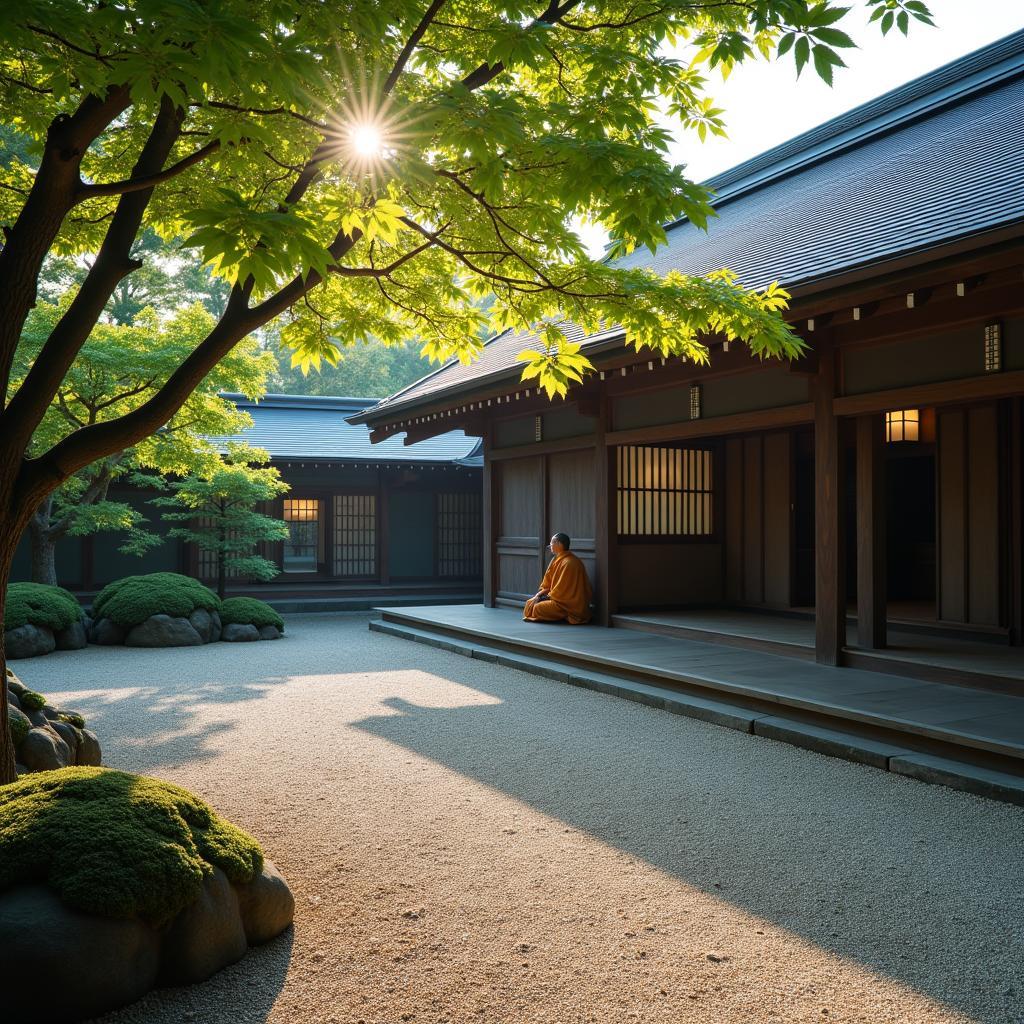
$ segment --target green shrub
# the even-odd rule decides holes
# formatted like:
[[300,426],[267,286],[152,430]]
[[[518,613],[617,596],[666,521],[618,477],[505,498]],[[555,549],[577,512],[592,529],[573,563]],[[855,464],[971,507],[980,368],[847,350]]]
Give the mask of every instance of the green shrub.
[[26,582],[9,584],[4,612],[4,629],[9,630],[28,624],[48,628],[55,631],[66,628],[81,618],[82,610],[76,598],[66,590],[59,587]]
[[9,720],[9,730],[13,746],[17,748],[25,738],[31,726],[26,717],[10,715]]
[[126,628],[140,624],[153,615],[166,614],[175,617],[186,617],[196,609],[219,611],[221,603],[216,594],[193,578],[171,572],[159,572],[146,575],[127,577],[107,584],[93,602],[93,615],[94,619],[107,618]]
[[27,712],[40,710],[46,705],[47,701],[45,697],[37,692],[29,690],[26,690],[19,695],[19,702],[23,710]]
[[0,788],[0,891],[22,883],[45,883],[68,905],[86,912],[112,917],[138,916],[154,923],[166,922],[199,896],[203,882],[216,865],[235,883],[250,882],[262,868],[263,854],[256,840],[216,815],[208,805],[183,788],[155,779],[102,768],[76,767],[31,774]]
[[63,721],[79,729],[84,729],[86,724],[84,717],[77,713],[73,712],[59,712],[58,715],[59,720]]
[[267,625],[273,625],[283,632],[284,624],[282,617],[266,603],[258,599],[245,597],[232,597],[223,601],[220,613],[221,620],[224,625],[231,624],[252,624],[258,628]]

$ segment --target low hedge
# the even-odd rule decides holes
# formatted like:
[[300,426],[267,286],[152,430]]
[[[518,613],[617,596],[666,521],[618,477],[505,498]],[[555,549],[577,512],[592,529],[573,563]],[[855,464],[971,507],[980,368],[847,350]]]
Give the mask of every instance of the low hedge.
[[233,883],[249,883],[263,868],[263,853],[256,840],[222,818],[188,790],[163,781],[103,768],[74,767],[28,775],[0,789],[0,890],[27,883],[45,883],[68,905],[86,912],[120,918],[138,916],[155,924],[165,922],[199,897],[203,881],[219,866]]
[[159,572],[146,575],[126,577],[108,584],[97,596],[93,603],[92,612],[94,619],[106,618],[125,628],[131,628],[158,614],[166,614],[173,617],[188,617],[194,610],[220,611],[221,603],[216,594],[193,578],[170,572]]
[[9,630],[28,624],[48,628],[55,631],[64,629],[81,619],[82,610],[76,598],[64,588],[34,583],[22,582],[8,585],[4,614],[4,629]]
[[284,631],[284,623],[281,615],[265,602],[254,598],[244,597],[232,597],[223,601],[220,613],[221,620],[223,625],[234,624],[250,624],[259,627],[271,625],[277,627],[280,631]]

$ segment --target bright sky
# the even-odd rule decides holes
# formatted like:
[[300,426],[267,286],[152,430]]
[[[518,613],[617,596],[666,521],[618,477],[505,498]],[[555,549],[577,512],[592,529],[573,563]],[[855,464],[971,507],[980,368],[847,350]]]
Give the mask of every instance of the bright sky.
[[[859,48],[840,51],[848,67],[837,69],[833,88],[827,86],[807,67],[798,82],[791,54],[778,63],[753,62],[738,67],[725,83],[715,72],[709,79],[709,93],[724,110],[728,139],[709,138],[702,145],[695,133],[680,131],[671,158],[687,165],[689,176],[700,182],[915,78],[1024,27],[1024,0],[928,0],[937,28],[913,22],[907,39],[895,29],[883,38],[876,25],[867,27],[865,9],[860,3],[840,25],[856,42]],[[604,240],[599,232],[581,231],[596,256],[602,249]]]

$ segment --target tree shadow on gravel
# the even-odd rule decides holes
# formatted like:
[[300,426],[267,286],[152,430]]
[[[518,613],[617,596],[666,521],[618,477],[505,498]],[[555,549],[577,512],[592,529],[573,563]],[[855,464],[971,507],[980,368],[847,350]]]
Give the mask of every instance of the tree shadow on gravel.
[[964,1013],[980,1024],[1000,1024],[1019,1019],[1024,999],[1024,904],[1020,855],[1024,821],[1018,809],[919,784],[773,742],[582,690],[541,678],[483,667],[467,658],[467,667],[444,675],[500,701],[459,707],[423,707],[395,697],[384,702],[390,712],[355,723],[357,727],[497,790],[738,907]]

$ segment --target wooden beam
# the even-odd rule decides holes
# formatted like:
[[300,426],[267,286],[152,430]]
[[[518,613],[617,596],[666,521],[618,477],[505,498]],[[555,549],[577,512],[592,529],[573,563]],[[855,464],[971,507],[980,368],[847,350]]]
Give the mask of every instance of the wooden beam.
[[858,646],[865,649],[880,649],[886,646],[886,616],[887,580],[884,433],[882,415],[875,413],[859,417],[856,422],[856,489],[857,593]]
[[821,348],[819,373],[814,383],[815,465],[815,594],[816,612],[815,659],[819,664],[839,666],[846,633],[844,500],[844,447],[841,441],[840,424],[833,410],[836,381],[836,355],[830,344]]
[[1009,581],[1010,585],[1009,616],[1010,640],[1015,645],[1024,645],[1024,399],[1017,398],[1012,402],[1008,417],[1009,429],[1008,455],[1009,461]]
[[608,445],[652,443],[779,428],[814,422],[815,415],[813,402],[723,416],[608,432],[606,438]]
[[390,475],[386,469],[378,468],[377,516],[379,527],[379,559],[378,570],[379,580],[382,585],[390,585],[390,507]]
[[[895,409],[914,408],[945,404],[959,404],[981,400],[1003,398],[1024,395],[1024,369],[932,383],[838,398],[832,403],[836,416],[858,416],[868,413],[879,413]],[[978,350],[981,362],[981,338],[979,337]]]
[[499,449],[491,449],[489,457],[492,461],[499,461],[536,455],[541,455],[596,447],[597,439],[594,434],[581,437],[536,442]]

